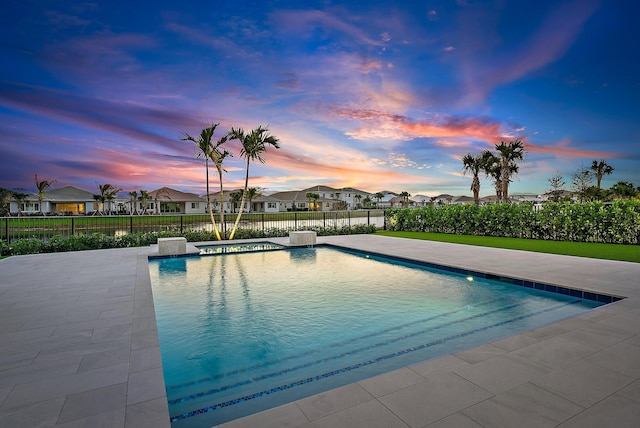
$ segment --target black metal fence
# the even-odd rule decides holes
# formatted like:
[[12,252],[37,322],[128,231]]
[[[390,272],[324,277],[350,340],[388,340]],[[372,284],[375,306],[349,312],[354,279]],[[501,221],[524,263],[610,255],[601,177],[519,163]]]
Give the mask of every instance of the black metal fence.
[[[117,236],[135,233],[172,231],[182,233],[188,231],[214,231],[209,214],[185,215],[84,216],[44,216],[4,217],[0,218],[0,239],[10,243],[18,239],[29,238],[49,239],[54,236],[68,237],[98,233],[110,236]],[[271,229],[296,230],[307,228],[338,228],[360,225],[372,225],[380,228],[384,228],[384,210],[358,210],[354,211],[304,212],[269,213],[243,213],[238,228],[266,231]],[[231,231],[237,215],[229,213],[224,216],[225,230]],[[214,215],[218,228],[221,228],[220,215]]]

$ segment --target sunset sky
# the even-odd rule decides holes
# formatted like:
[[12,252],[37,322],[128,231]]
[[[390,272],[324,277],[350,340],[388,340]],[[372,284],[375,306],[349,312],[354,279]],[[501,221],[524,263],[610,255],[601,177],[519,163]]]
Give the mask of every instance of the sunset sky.
[[[265,124],[280,141],[282,149],[267,151],[265,164],[251,164],[250,185],[271,192],[321,185],[357,188],[372,192],[387,190],[434,196],[439,194],[470,195],[471,178],[462,174],[461,156],[493,148],[497,142],[522,138],[528,151],[509,193],[542,193],[549,190],[548,178],[561,173],[570,189],[571,174],[596,159],[605,159],[616,171],[602,181],[606,189],[618,181],[640,182],[640,3],[630,0],[522,1],[518,0],[328,1],[265,0],[261,1],[44,1],[4,0],[0,23],[0,188],[35,190],[34,177],[56,181],[54,187],[73,185],[97,192],[96,183],[110,183],[127,190],[152,190],[162,186],[204,194],[204,162],[196,158],[193,142],[180,141],[185,132],[196,135],[210,123],[219,123],[217,138],[233,126],[248,130]],[[235,156],[226,163],[225,188],[243,187],[245,161],[239,157],[237,141],[228,145]],[[493,194],[492,182],[482,178],[481,196]]]

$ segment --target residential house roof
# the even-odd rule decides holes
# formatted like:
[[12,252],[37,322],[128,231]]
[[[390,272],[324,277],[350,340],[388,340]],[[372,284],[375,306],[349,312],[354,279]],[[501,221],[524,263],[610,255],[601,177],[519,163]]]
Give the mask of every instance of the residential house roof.
[[198,195],[192,193],[184,192],[179,191],[171,188],[165,187],[164,187],[148,192],[150,193],[152,199],[161,201],[182,202],[201,201],[205,199]]
[[[50,190],[44,193],[43,197],[43,201],[60,202],[70,202],[89,201],[94,199],[93,197],[94,193],[88,191],[74,186],[66,186],[59,188]],[[31,201],[38,201],[38,195],[34,193],[27,196],[25,199]]]

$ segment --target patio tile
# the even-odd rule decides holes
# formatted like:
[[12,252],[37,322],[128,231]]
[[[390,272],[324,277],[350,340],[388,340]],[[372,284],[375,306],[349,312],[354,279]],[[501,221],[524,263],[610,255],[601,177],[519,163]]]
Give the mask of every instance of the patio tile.
[[582,411],[582,407],[568,400],[563,399],[554,394],[532,384],[524,384],[462,411],[466,415],[483,426],[488,427],[512,427],[516,426],[520,428],[537,427],[535,428],[553,427],[577,414]]
[[480,346],[474,348],[453,354],[454,356],[463,360],[471,364],[475,364],[500,355],[504,354],[506,351],[502,348],[500,348],[492,344],[488,344]]
[[91,353],[83,356],[78,371],[80,373],[99,368],[116,365],[129,362],[130,352],[129,347],[122,347],[116,349]]
[[295,427],[304,426],[308,421],[298,406],[294,403],[290,403],[260,413],[251,415],[219,425],[219,428],[268,428]]
[[448,355],[446,356],[430,360],[410,366],[410,368],[425,377],[435,373],[444,373],[451,372],[460,367],[470,366],[470,364],[452,355]]
[[26,366],[30,365],[35,358],[38,354],[38,351],[30,351],[17,353],[12,354],[0,355],[0,371],[8,369]]
[[153,369],[130,374],[128,379],[127,400],[127,405],[135,404],[151,400],[162,396],[166,401],[166,393],[163,375],[162,368]]
[[472,383],[454,374],[445,373],[434,375],[419,383],[399,391],[379,398],[382,403],[411,427],[422,427],[489,398],[493,395]]
[[130,373],[134,373],[138,372],[162,367],[161,351],[159,347],[153,347],[149,348],[145,348],[131,351],[130,356]]
[[94,428],[123,428],[125,425],[125,408],[123,407],[116,410],[109,411],[74,420],[69,422],[56,424],[54,428],[85,428],[89,427]]
[[308,419],[312,421],[321,417],[326,416],[373,399],[373,396],[367,392],[364,388],[357,384],[352,384],[310,397],[298,401],[297,404]]
[[594,404],[633,382],[634,379],[602,367],[591,364],[583,360],[562,369],[554,371],[538,379],[532,380],[533,384],[537,385],[562,397],[570,400],[584,407],[588,407]]
[[585,360],[596,365],[610,369],[621,374],[635,378],[640,378],[640,347],[631,344],[626,342],[622,342],[615,345],[590,356]]
[[127,381],[128,373],[128,364],[119,364],[121,365],[107,367],[76,374],[56,377],[24,384],[17,385],[6,399],[1,409],[19,407],[28,404],[60,397],[64,397],[67,395],[86,391]]
[[96,343],[117,339],[121,338],[125,336],[131,336],[132,330],[132,324],[130,323],[97,329],[94,330],[91,338],[91,342]]
[[618,392],[618,394],[633,400],[640,404],[640,380],[638,380],[624,388]]
[[543,340],[539,342],[520,349],[514,352],[514,354],[531,360],[555,369],[560,368],[593,354],[600,350],[597,347],[586,345],[567,336],[566,332]]
[[465,415],[461,413],[455,413],[447,417],[431,424],[428,425],[424,428],[484,428],[483,426],[477,423]]
[[488,391],[498,394],[525,383],[533,379],[541,377],[550,372],[552,370],[545,366],[515,355],[506,355],[504,356],[496,357],[468,367],[463,367],[455,370],[455,373]]
[[416,372],[408,368],[403,368],[358,382],[365,390],[375,397],[379,397],[402,389],[425,380],[425,378]]
[[91,416],[110,411],[114,411],[125,407],[127,396],[127,383],[121,383],[114,385],[96,389],[76,394],[72,394],[67,397],[57,421],[59,423],[63,423]]
[[566,422],[558,426],[558,428],[590,428],[613,427],[637,427],[640,420],[640,407],[637,402],[618,394],[614,394],[577,415]]
[[59,398],[15,408],[9,410],[3,409],[0,413],[0,426],[4,427],[19,428],[29,428],[50,427],[54,425],[57,419],[64,402],[64,398]]
[[495,346],[504,349],[508,351],[514,351],[533,344],[538,342],[539,340],[535,337],[524,334],[518,334],[491,343]]
[[159,343],[158,334],[154,329],[149,331],[145,331],[134,333],[132,334],[132,338],[131,349],[134,350],[153,347],[159,347]]
[[126,407],[126,411],[125,428],[170,428],[170,423],[168,415],[168,406],[166,397],[161,398],[132,405]]
[[348,428],[406,428],[409,426],[390,411],[379,402],[375,400],[371,400],[366,402],[344,410],[334,414],[317,419],[305,426],[312,427],[316,427],[337,428],[341,427]]

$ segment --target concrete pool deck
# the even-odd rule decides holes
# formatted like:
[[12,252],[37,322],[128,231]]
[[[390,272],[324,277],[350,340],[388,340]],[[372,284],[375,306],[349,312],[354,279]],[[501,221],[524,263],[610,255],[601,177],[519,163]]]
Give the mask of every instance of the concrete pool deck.
[[[368,235],[318,237],[319,242],[478,271],[625,297],[620,301],[572,318],[477,347],[391,372],[224,424],[224,428],[243,427],[513,427],[636,427],[640,418],[640,264],[552,255]],[[157,249],[147,247],[10,257],[0,261],[0,427],[169,427],[169,421],[147,258]],[[268,240],[286,244],[288,238]]]

